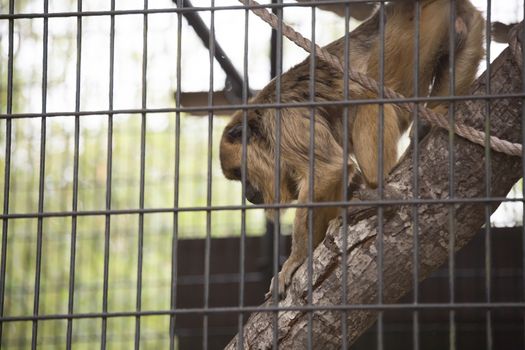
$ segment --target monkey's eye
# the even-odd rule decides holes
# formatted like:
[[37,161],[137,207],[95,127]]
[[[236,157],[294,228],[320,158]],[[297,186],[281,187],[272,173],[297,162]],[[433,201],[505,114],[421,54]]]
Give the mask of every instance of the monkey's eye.
[[[228,132],[228,136],[232,141],[236,141],[241,142],[242,140],[242,135],[243,125],[241,124],[237,124],[232,127]],[[249,129],[251,128],[247,127],[246,132],[247,141],[249,142],[251,134]]]

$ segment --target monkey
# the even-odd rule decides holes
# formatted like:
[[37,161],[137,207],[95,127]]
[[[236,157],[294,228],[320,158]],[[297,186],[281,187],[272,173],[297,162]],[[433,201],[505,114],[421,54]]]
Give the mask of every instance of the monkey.
[[[364,20],[374,13],[377,9],[377,4],[373,3],[360,2],[352,3],[351,1],[347,4],[326,5],[322,4],[324,0],[316,0],[321,4],[316,6],[320,9],[333,12],[339,16],[344,17],[346,12],[346,6],[348,6],[350,16],[360,21]],[[492,40],[498,43],[508,43],[508,35],[512,27],[516,25],[517,23],[506,24],[498,21],[491,23],[491,30]],[[312,0],[296,0],[299,2],[306,2]],[[405,1],[403,0],[390,0],[393,1]]]
[[[273,204],[277,189],[280,203],[297,202],[301,204],[340,201],[348,184],[343,182],[343,171],[346,166],[349,182],[354,180],[359,170],[368,188],[376,189],[380,179],[386,177],[397,161],[397,143],[410,124],[412,115],[391,104],[383,104],[383,174],[379,173],[378,161],[379,147],[378,132],[380,107],[377,103],[348,105],[348,139],[344,140],[343,106],[334,104],[321,105],[314,108],[313,136],[310,132],[310,115],[313,107],[290,106],[280,107],[279,112],[271,105],[277,102],[290,104],[310,101],[310,79],[314,81],[314,102],[344,101],[344,80],[342,72],[320,59],[316,59],[314,76],[310,76],[310,56],[283,74],[280,79],[281,88],[280,101],[276,101],[276,78],[271,81],[248,103],[265,106],[235,112],[224,130],[220,142],[220,163],[224,176],[231,181],[245,179],[246,199],[255,204]],[[454,43],[455,91],[457,95],[465,94],[474,80],[478,64],[485,53],[482,46],[484,22],[480,12],[467,0],[455,0],[455,22],[450,24],[451,0],[420,0],[418,96],[447,96],[449,91],[450,29],[454,30],[456,39]],[[397,0],[384,6],[384,35],[380,36],[380,12],[376,13],[349,34],[349,65],[352,69],[378,80],[380,76],[380,51],[384,54],[384,85],[406,96],[414,96],[415,4],[410,0]],[[333,206],[312,207],[313,225],[309,227],[308,208],[300,205],[296,210],[293,224],[291,253],[278,274],[278,297],[283,297],[293,274],[307,257],[309,228],[312,234],[312,244],[315,248],[323,239],[330,220],[338,217],[341,208]],[[373,99],[379,96],[351,81],[348,88],[350,99]],[[345,37],[324,46],[327,51],[342,59],[345,51]],[[428,103],[428,107],[442,113],[447,111],[447,102]],[[314,168],[309,167],[310,137],[314,137]],[[243,129],[246,130],[246,173],[243,175]],[[344,142],[355,160],[344,164]],[[276,149],[279,145],[280,163],[276,163]],[[274,178],[277,164],[280,168],[279,179]],[[272,219],[272,210],[267,210],[268,219]],[[381,37],[384,37],[384,50],[381,50]],[[273,278],[268,296],[272,293],[274,282]]]

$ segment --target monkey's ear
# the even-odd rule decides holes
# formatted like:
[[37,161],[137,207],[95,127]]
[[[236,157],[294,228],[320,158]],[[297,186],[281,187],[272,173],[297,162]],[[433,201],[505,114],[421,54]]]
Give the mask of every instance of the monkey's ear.
[[[235,125],[231,127],[227,134],[230,141],[235,142],[242,142],[242,136],[243,124],[241,123]],[[246,135],[247,138],[247,142],[249,142],[251,135],[250,125],[248,125],[246,129],[247,134]]]

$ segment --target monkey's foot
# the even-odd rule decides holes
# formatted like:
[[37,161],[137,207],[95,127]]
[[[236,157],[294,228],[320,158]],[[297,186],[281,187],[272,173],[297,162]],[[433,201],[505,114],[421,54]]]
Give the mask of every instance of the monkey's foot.
[[[289,285],[293,274],[301,264],[301,262],[297,260],[289,258],[285,262],[281,270],[278,275],[278,294],[279,300],[284,299],[286,295],[286,289]],[[274,288],[275,277],[273,277],[270,286],[269,291],[265,295],[265,299],[269,299],[273,294]]]

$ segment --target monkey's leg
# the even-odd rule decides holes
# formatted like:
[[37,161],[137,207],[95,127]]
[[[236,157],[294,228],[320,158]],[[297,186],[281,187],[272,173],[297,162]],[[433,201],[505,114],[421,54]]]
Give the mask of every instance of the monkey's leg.
[[[454,27],[455,31],[456,51],[456,62],[463,65],[468,61],[468,57],[462,57],[461,51],[465,53],[465,48],[469,46],[469,33],[472,35],[463,17],[459,16],[455,19]],[[435,80],[430,95],[433,96],[446,96],[449,91],[450,80],[449,69],[449,57],[445,55],[443,60],[438,63],[435,75]],[[458,79],[456,74],[456,94],[464,94],[466,90],[474,78],[475,70],[471,70],[467,72],[463,72],[460,66],[460,78]],[[431,124],[427,121],[420,118],[418,125],[418,139],[414,141],[414,129],[412,129],[410,134],[411,142],[419,142],[431,131]],[[446,114],[448,110],[448,104],[442,101],[428,102],[428,107],[433,109],[437,114]],[[448,47],[448,39],[446,39],[446,47]],[[437,53],[432,54],[437,55]]]
[[[456,36],[462,37],[454,54],[455,80],[455,95],[463,95],[467,93],[476,76],[478,65],[483,56],[484,52],[482,44],[483,36],[484,20],[478,12],[461,14],[466,10],[461,10],[459,16],[456,20]],[[447,59],[437,73],[436,80],[432,89],[431,96],[446,96],[450,95],[450,84],[449,63]],[[428,107],[434,109],[439,113],[447,112],[447,103],[442,101],[437,101],[428,103]],[[461,16],[471,16],[464,20]]]
[[[379,143],[378,132],[380,123],[379,118],[379,105],[361,105],[358,107],[352,131],[352,137],[355,155],[362,173],[368,185],[372,188],[376,188],[379,180],[378,158],[379,154]],[[397,114],[395,108],[391,105],[384,105],[383,152],[383,176],[385,177],[397,162],[397,146],[401,133]]]

